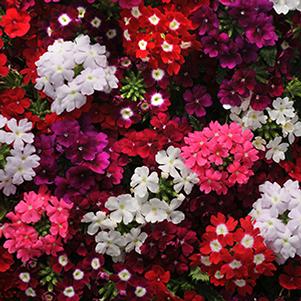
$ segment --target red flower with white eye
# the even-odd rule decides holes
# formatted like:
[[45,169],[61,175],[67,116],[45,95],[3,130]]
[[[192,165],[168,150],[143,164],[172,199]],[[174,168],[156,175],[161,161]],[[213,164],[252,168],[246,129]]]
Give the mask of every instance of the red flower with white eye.
[[29,31],[30,27],[30,22],[31,18],[29,14],[26,12],[22,11],[18,11],[18,10],[14,8],[10,8],[8,9],[7,9],[6,13],[2,18],[0,22],[0,26],[4,27],[4,32],[11,38],[21,37],[23,36]]
[[171,75],[179,73],[180,67],[184,62],[184,56],[186,56],[191,48],[197,48],[199,44],[191,33],[194,28],[190,20],[181,12],[175,9],[175,5],[164,5],[154,8],[150,6],[145,6],[141,5],[130,10],[123,10],[121,14],[121,19],[120,24],[123,30],[123,43],[127,53],[141,59],[149,64],[154,69],[166,70]]
[[205,255],[209,255],[211,264],[212,263],[217,264],[223,260],[223,255],[224,257],[227,253],[226,249],[224,249],[225,244],[225,240],[224,240],[220,238],[216,235],[211,233],[205,233],[203,237],[204,239],[205,240],[200,249],[201,253]]
[[272,251],[265,246],[257,228],[255,228],[250,216],[240,219],[239,223],[231,217],[227,218],[220,213],[216,216],[212,216],[211,221],[212,225],[207,226],[206,231],[202,237],[202,242],[200,250],[200,254],[195,254],[190,257],[192,267],[200,264],[202,271],[207,272],[210,278],[210,282],[217,286],[224,286],[231,292],[237,290],[240,295],[250,294],[256,283],[256,279],[262,275],[266,275],[271,276],[276,269],[272,262],[275,258]]

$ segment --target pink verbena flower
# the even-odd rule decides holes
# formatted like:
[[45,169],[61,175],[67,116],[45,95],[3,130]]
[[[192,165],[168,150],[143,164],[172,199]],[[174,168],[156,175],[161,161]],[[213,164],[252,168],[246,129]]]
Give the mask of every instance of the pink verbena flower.
[[41,197],[33,192],[29,192],[24,194],[24,201],[19,202],[15,207],[15,211],[20,214],[20,216],[21,220],[25,223],[38,222],[36,221],[40,220],[43,209],[43,206],[45,201],[44,197]]
[[17,204],[15,208],[15,212],[9,212],[6,217],[11,221],[3,224],[3,234],[6,239],[3,246],[7,249],[9,253],[16,253],[17,257],[24,262],[40,256],[45,253],[54,256],[59,252],[63,250],[62,243],[62,239],[66,238],[68,231],[68,221],[71,209],[73,204],[68,204],[63,200],[59,200],[55,197],[48,195],[43,187],[38,194],[31,192],[24,194],[24,199]]
[[206,193],[213,191],[219,194],[226,194],[229,187],[237,184],[243,184],[247,182],[249,178],[253,173],[252,168],[254,163],[258,158],[257,153],[259,152],[253,147],[252,143],[253,133],[249,130],[243,130],[240,125],[234,122],[230,124],[221,125],[217,122],[211,122],[208,126],[201,131],[197,131],[189,134],[185,139],[186,145],[182,147],[182,156],[185,160],[185,164],[197,174],[200,180],[200,190]]

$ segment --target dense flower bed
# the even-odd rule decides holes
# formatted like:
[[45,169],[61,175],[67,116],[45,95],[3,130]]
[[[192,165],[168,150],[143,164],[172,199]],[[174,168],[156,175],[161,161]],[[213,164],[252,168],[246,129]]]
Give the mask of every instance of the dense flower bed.
[[0,300],[85,301],[297,301],[301,300],[301,174],[301,120],[301,0],[1,0],[0,6]]

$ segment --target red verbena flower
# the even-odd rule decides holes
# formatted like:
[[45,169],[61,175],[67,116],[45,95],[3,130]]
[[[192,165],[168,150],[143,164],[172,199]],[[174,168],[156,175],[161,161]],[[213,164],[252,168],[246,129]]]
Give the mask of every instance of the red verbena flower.
[[22,11],[18,11],[18,10],[14,8],[10,8],[8,9],[7,9],[6,13],[2,18],[0,22],[0,27],[1,25],[4,29],[5,33],[11,38],[21,37],[23,36],[29,31],[30,27],[30,23],[31,19],[30,15],[26,12]]

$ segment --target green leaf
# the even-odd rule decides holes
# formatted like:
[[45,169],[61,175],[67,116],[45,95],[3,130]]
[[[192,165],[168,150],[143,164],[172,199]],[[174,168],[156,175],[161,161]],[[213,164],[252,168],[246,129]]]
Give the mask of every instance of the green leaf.
[[191,270],[191,273],[190,271],[189,275],[192,279],[192,280],[196,281],[209,282],[209,277],[207,273],[202,272],[200,268],[198,267],[194,268],[196,269]]
[[266,47],[268,48],[263,48],[260,52],[260,56],[263,60],[268,66],[273,67],[275,65],[276,61],[277,49],[272,47]]
[[190,124],[193,128],[195,130],[201,130],[202,128],[202,126],[198,118],[195,117],[191,115],[189,115],[188,118]]
[[260,82],[260,83],[267,84],[268,82],[269,77],[269,73],[268,72],[264,66],[254,66],[254,70],[256,71],[256,80]]
[[301,97],[301,81],[297,78],[295,78],[289,82],[286,88],[287,92],[292,96],[295,97]]

